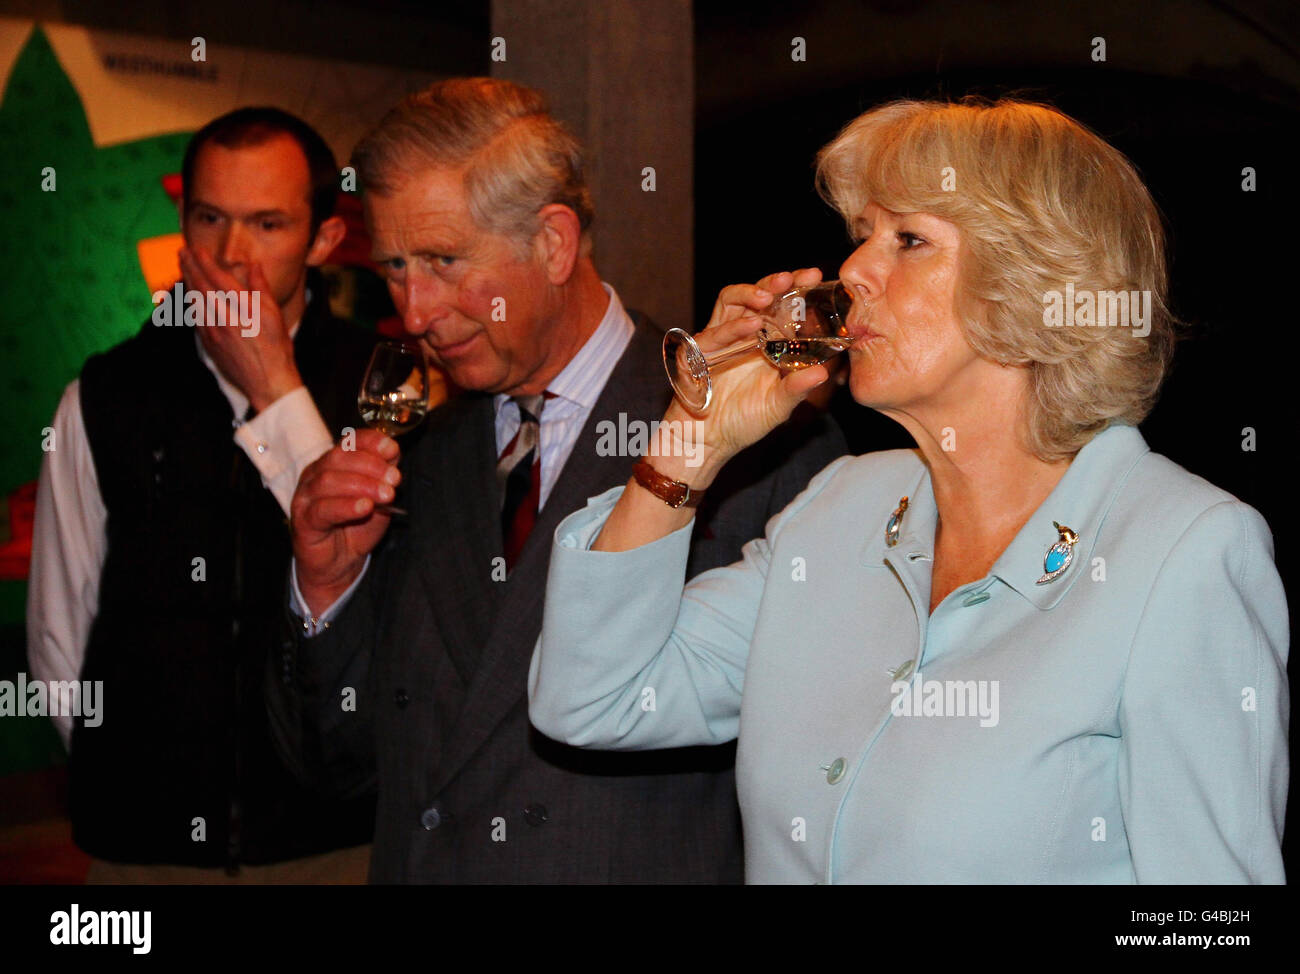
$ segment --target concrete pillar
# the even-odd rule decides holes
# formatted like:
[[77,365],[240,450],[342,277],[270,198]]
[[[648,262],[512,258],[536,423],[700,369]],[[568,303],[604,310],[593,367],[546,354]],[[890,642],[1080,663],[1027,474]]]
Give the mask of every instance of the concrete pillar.
[[548,95],[553,113],[570,127],[584,145],[595,206],[594,257],[601,276],[617,289],[625,305],[648,313],[663,328],[704,324],[693,320],[693,152],[694,106],[693,21],[690,0],[492,0],[492,35],[504,39],[504,59],[491,62],[492,75],[541,89]]

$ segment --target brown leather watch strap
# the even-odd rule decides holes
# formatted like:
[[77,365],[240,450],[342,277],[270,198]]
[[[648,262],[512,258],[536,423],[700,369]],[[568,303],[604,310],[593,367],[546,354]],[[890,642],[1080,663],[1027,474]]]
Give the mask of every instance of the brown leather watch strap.
[[644,458],[633,467],[633,474],[638,484],[673,508],[690,507],[697,507],[703,495],[703,490],[694,490],[683,482],[673,480],[657,471]]

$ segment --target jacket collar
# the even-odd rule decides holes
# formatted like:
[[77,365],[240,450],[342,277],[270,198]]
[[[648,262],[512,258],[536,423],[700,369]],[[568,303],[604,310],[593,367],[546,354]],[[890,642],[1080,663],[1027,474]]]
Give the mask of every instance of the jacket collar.
[[[1131,425],[1114,424],[1101,431],[1079,451],[1057,485],[993,565],[988,576],[998,579],[1040,609],[1047,610],[1058,604],[1080,576],[1086,574],[1102,523],[1138,460],[1150,450],[1140,432]],[[914,578],[918,592],[928,603],[929,577],[932,573],[937,512],[929,470],[922,462],[918,471],[905,483],[909,504],[900,528],[898,543],[891,548],[885,544],[885,527],[894,509],[869,512],[869,535],[861,554],[864,565],[890,564]],[[1040,585],[1046,552],[1059,539],[1053,520],[1072,529],[1078,536],[1069,567],[1053,581]]]

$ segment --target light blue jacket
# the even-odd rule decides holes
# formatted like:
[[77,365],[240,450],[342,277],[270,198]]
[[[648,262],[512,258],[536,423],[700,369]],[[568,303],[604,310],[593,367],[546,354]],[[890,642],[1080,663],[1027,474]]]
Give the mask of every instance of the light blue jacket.
[[[821,472],[734,564],[702,574],[682,591],[690,526],[631,552],[588,551],[622,489],[608,491],[562,522],[555,533],[543,629],[529,675],[531,719],[543,733],[573,745],[610,749],[647,749],[723,742],[739,736],[737,780],[745,831],[747,880],[758,883],[1282,883],[1280,847],[1288,779],[1287,608],[1267,524],[1254,509],[1150,450],[1135,427],[1111,426],[1089,442],[985,578],[955,589],[928,614],[936,510],[929,473],[913,450],[841,458]],[[1079,534],[1067,571],[1041,586],[1046,549],[1058,539],[1055,520]],[[886,546],[885,525],[904,494],[911,499],[895,546]]]

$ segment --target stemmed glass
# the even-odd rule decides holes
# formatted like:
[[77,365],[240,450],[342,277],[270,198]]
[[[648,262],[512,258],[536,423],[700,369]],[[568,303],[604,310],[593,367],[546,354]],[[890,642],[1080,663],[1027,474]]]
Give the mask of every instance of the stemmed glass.
[[672,387],[681,401],[697,413],[704,413],[713,399],[713,369],[736,357],[757,351],[783,372],[791,372],[823,363],[853,345],[855,339],[848,334],[847,321],[853,297],[840,281],[827,281],[816,285],[795,288],[777,297],[761,315],[765,323],[757,335],[706,355],[691,335],[681,329],[672,329],[666,334],[663,345],[664,364]]
[[[429,408],[430,379],[428,365],[422,349],[418,344],[391,340],[377,343],[364,376],[357,401],[360,414],[367,426],[379,430],[388,436],[395,437],[414,429],[425,417]],[[408,512],[389,503],[375,506],[375,512],[404,515]]]

